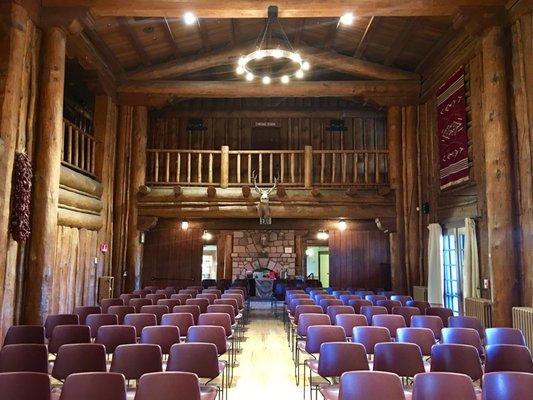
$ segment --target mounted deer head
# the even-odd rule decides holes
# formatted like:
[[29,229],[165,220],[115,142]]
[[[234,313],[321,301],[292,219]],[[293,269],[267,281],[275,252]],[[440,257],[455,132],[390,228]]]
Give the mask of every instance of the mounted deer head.
[[254,170],[252,173],[252,181],[254,185],[254,187],[257,193],[260,194],[260,201],[263,202],[268,202],[270,193],[276,189],[278,182],[278,178],[274,176],[274,184],[275,185],[270,188],[266,189],[262,189],[257,186],[257,175]]

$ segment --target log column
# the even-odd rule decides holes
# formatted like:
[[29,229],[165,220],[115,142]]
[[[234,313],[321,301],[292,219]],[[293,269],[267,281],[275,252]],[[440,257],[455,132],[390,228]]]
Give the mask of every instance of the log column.
[[396,231],[389,234],[391,261],[392,289],[400,293],[405,292],[406,288],[404,266],[405,254],[404,243],[405,239],[404,224],[403,194],[402,169],[402,118],[400,106],[392,106],[388,108],[387,117],[387,130],[389,157],[389,180],[391,188],[394,190],[396,206]]
[[25,312],[25,323],[39,324],[48,312],[53,278],[53,268],[55,261],[55,248],[57,229],[58,207],[61,155],[63,140],[63,126],[62,128],[66,38],[63,30],[56,27],[44,29],[43,36],[43,51],[42,74],[39,119],[40,123],[37,140],[37,150],[34,177],[34,191],[32,217],[32,233],[28,267],[27,288],[27,300]]
[[145,184],[146,168],[146,150],[148,121],[147,108],[143,106],[138,106],[133,109],[132,133],[131,156],[130,188],[129,199],[129,214],[126,259],[127,273],[126,286],[125,290],[131,290],[140,288],[140,284],[142,260],[142,245],[140,241],[140,232],[138,224],[138,219],[137,196],[140,186]]
[[485,31],[482,39],[484,92],[483,93],[483,127],[485,134],[485,148],[487,212],[489,263],[492,290],[493,312],[493,322],[495,326],[511,326],[511,309],[515,302],[515,291],[517,266],[514,245],[512,164],[511,157],[511,142],[508,117],[507,80],[505,64],[505,41],[503,28],[498,26],[492,26]]

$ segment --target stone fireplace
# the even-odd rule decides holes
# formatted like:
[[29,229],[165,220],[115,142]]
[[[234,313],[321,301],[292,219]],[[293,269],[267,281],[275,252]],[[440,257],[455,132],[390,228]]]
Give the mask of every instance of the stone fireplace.
[[245,278],[247,272],[252,272],[257,269],[267,268],[276,272],[281,275],[286,269],[289,276],[295,276],[296,272],[295,236],[294,231],[288,230],[278,230],[274,231],[262,230],[247,230],[245,231],[234,231],[233,236],[232,267],[232,275],[233,279]]

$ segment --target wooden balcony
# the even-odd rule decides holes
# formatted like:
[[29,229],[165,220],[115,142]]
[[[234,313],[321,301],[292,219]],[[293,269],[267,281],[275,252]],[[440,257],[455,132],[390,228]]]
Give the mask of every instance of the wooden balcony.
[[220,186],[221,188],[236,187],[253,184],[253,176],[257,175],[257,185],[262,186],[273,186],[275,179],[286,187],[301,188],[323,187],[330,188],[345,188],[350,187],[373,188],[388,186],[388,150],[316,150],[307,145],[303,150],[230,150],[228,146],[222,146],[220,150],[183,150],[147,149],[147,185],[156,186]]
[[62,156],[62,164],[77,171],[90,176],[94,178],[96,174],[96,147],[97,141],[95,137],[66,119],[64,119],[63,122],[64,132],[64,136]]

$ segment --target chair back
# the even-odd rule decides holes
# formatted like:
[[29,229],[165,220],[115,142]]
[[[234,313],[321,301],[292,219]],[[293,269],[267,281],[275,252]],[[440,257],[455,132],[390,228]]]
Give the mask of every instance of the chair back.
[[389,343],[378,343],[375,345],[373,370],[378,371],[392,372],[402,377],[414,377],[416,374],[425,372],[423,359],[421,351],[418,345],[410,343],[387,342]]
[[471,400],[476,400],[476,394],[471,379],[467,376],[462,374],[443,372],[429,372],[427,373],[421,373],[415,376],[412,395],[412,400],[424,400],[428,399],[437,400],[448,400],[452,399]]
[[516,372],[492,372],[484,375],[483,384],[483,400],[529,400],[533,391],[533,375],[528,373]]
[[474,382],[482,377],[483,373],[481,362],[478,351],[474,346],[459,344],[441,344],[433,346],[431,354],[431,372],[448,372],[461,373],[469,376]]
[[100,372],[90,372],[88,373],[81,373],[69,375],[64,383],[61,394],[60,400],[126,400],[126,387],[124,375],[118,373]]
[[9,400],[51,400],[51,388],[49,374],[32,372],[12,372],[10,373],[4,373],[0,374],[0,392],[2,395],[2,399]]
[[529,350],[526,346],[514,345],[490,345],[486,347],[485,373],[506,371],[511,372],[518,372],[533,373],[533,362],[531,354]]
[[377,400],[405,400],[405,396],[401,380],[399,376],[393,373],[374,371],[352,371],[345,373],[341,376],[339,394],[339,400],[364,400],[368,399]]
[[137,380],[146,373],[162,371],[162,356],[161,349],[158,345],[152,344],[125,344],[117,347],[114,353],[110,369],[110,372],[114,372],[123,374],[127,380]]
[[352,335],[352,342],[362,344],[365,348],[367,354],[374,354],[374,348],[377,343],[387,342],[391,342],[391,338],[390,333],[388,329],[384,327],[370,326],[357,326],[353,328]]
[[17,344],[45,344],[45,331],[44,326],[36,325],[13,325],[8,328],[6,335],[4,339],[3,346]]
[[27,372],[48,373],[48,351],[46,345],[42,344],[14,344],[5,346],[0,349],[0,373],[15,372]]
[[83,344],[69,344],[61,346],[55,359],[51,375],[56,379],[60,380],[64,380],[70,375],[75,373],[90,372],[107,372],[106,361],[106,356],[105,347],[101,344],[89,343]]
[[318,368],[318,374],[323,377],[339,377],[344,373],[350,371],[365,370],[369,370],[368,358],[363,345],[355,343],[341,342],[326,342],[321,344]]

